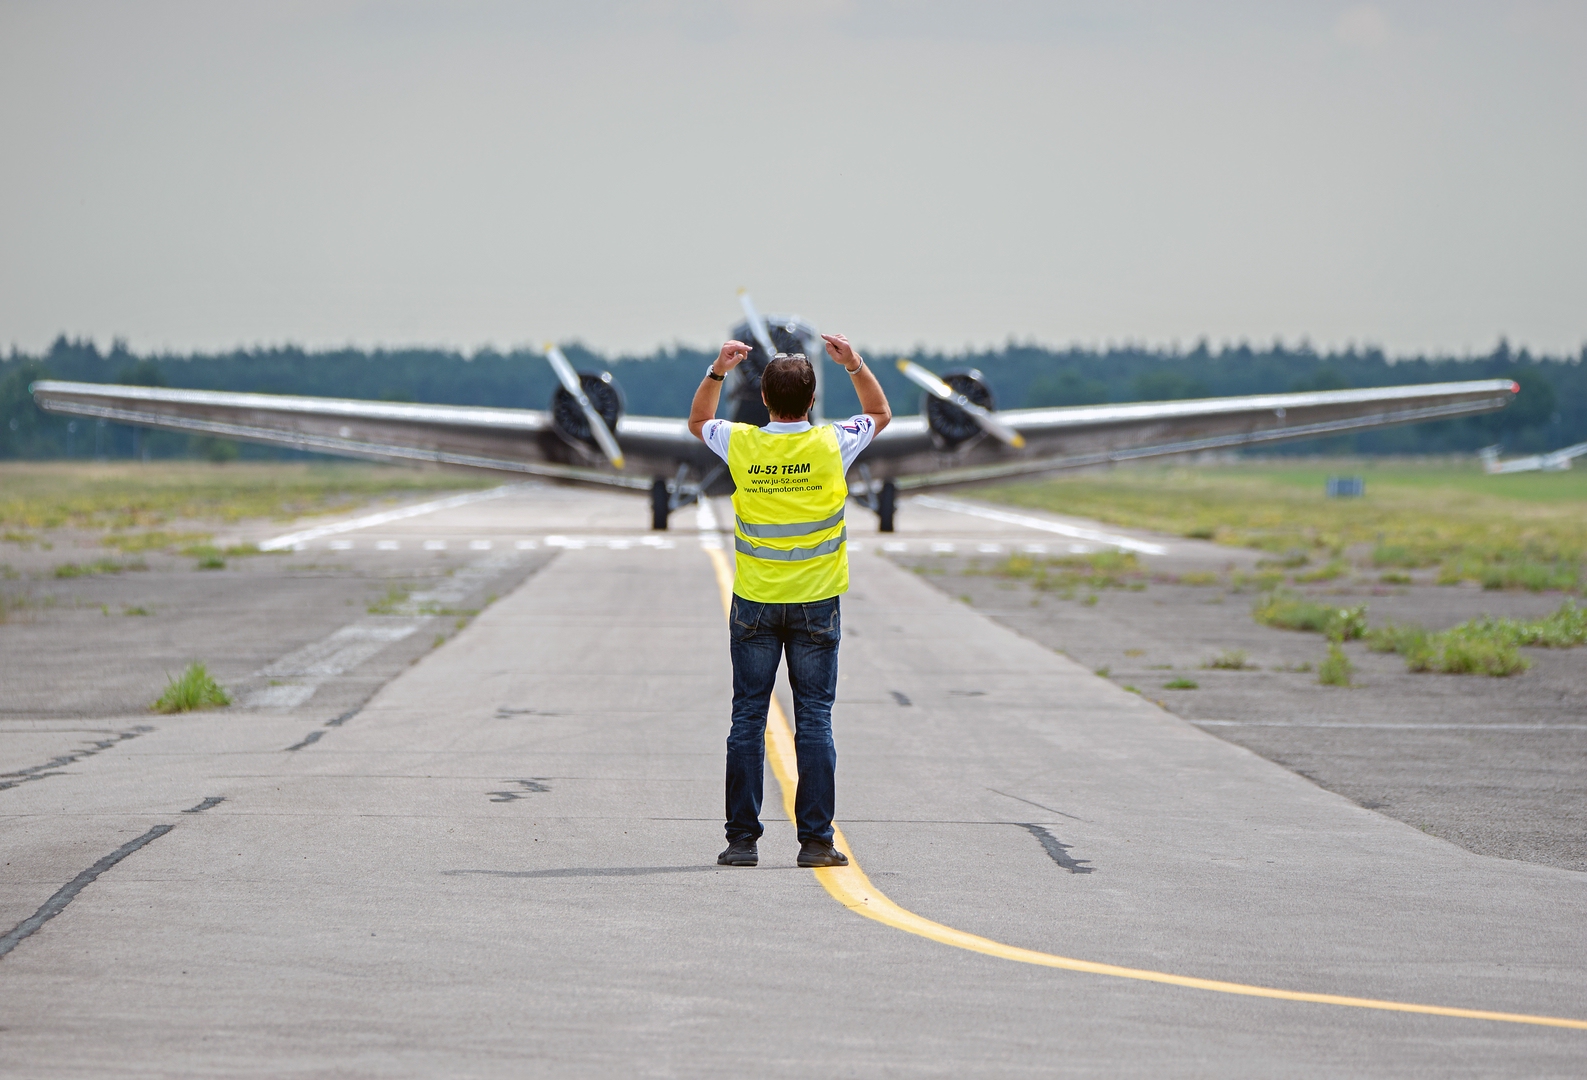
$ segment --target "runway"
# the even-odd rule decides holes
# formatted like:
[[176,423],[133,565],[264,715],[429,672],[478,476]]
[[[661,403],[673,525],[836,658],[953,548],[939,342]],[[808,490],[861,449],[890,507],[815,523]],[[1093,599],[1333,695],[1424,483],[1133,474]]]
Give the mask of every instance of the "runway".
[[[1587,1030],[1269,999],[1018,962],[955,947],[852,913],[793,859],[798,846],[772,789],[760,868],[716,868],[730,675],[715,558],[726,509],[680,512],[664,539],[645,533],[638,499],[539,487],[302,542],[395,559],[431,543],[550,560],[349,715],[306,704],[122,721],[153,729],[0,794],[1,929],[22,925],[105,858],[132,844],[0,958],[0,1070],[16,1075],[613,1076],[819,1075],[1578,1076],[1587,1068]],[[1308,993],[1587,1021],[1587,874],[1475,855],[1354,804],[1181,720],[946,597],[886,559],[882,544],[1013,547],[1110,542],[921,505],[890,540],[856,527],[838,703],[839,825],[874,889],[920,919],[1019,949],[1117,967]],[[1196,542],[1118,534],[1187,558]]]

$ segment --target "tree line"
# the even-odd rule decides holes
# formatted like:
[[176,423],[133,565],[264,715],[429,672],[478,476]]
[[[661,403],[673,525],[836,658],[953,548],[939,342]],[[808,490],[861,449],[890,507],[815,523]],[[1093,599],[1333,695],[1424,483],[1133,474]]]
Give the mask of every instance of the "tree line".
[[[910,358],[939,373],[970,367],[983,372],[1001,408],[1076,405],[1501,378],[1517,380],[1523,391],[1509,408],[1496,414],[1365,432],[1271,449],[1280,453],[1438,454],[1470,451],[1498,442],[1510,453],[1531,453],[1587,440],[1587,346],[1576,356],[1536,356],[1502,342],[1486,356],[1390,358],[1377,349],[1316,352],[1305,346],[1199,345],[1189,352],[1128,346],[1056,349],[1012,342],[999,349],[959,354],[918,352]],[[91,340],[69,340],[63,335],[43,354],[0,357],[0,458],[255,457],[304,456],[293,452],[44,414],[34,406],[27,388],[34,380],[47,379],[434,403],[544,408],[555,387],[554,375],[538,352],[483,350],[470,355],[438,349],[311,350],[289,347],[187,355],[135,355],[120,341],[103,351]],[[579,369],[610,370],[623,391],[629,413],[682,417],[712,352],[682,348],[609,358],[574,343],[564,350]],[[895,370],[891,356],[871,355],[872,366],[900,414],[918,412],[921,393]],[[828,415],[849,415],[859,408],[846,378],[827,380]]]

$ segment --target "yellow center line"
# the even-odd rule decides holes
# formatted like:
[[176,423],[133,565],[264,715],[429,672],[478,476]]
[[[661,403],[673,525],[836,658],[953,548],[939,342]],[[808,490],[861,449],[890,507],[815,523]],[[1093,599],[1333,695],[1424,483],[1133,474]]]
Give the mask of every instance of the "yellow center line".
[[[929,920],[895,904],[869,881],[841,830],[835,830],[835,844],[849,856],[849,866],[816,869],[814,874],[830,895],[849,910],[899,930],[962,949],[1007,960],[1067,970],[1245,996],[1371,1009],[1587,1030],[1587,1020],[1421,1004],[1282,989],[1223,981],[1088,961],[1008,945]],[[795,819],[793,800],[797,781],[796,754],[792,730],[774,694],[770,702],[767,729],[767,756],[781,789],[785,811],[790,821]],[[722,549],[705,548],[714,566],[725,614],[731,611],[733,571]]]

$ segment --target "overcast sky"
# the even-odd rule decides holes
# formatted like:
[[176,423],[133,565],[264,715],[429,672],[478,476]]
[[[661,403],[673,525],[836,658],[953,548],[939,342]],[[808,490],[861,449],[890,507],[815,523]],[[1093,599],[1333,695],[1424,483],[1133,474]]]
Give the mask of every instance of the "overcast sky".
[[488,2],[0,2],[0,343],[37,351],[61,332],[178,351],[262,344],[437,344],[471,348],[578,339],[611,352],[718,342],[738,313],[735,290],[746,285],[764,310],[795,312],[877,349],[948,348],[1031,339],[1046,343],[1296,341],[1381,344],[1393,353],[1486,351],[1499,336],[1551,353],[1579,350],[1587,329],[1587,3],[1118,2],[877,0]]

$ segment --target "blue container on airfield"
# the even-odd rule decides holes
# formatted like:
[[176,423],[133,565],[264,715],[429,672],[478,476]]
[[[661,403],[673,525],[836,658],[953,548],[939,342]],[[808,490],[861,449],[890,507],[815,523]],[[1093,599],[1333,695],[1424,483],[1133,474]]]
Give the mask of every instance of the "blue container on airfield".
[[1330,476],[1327,480],[1326,494],[1330,498],[1350,498],[1363,497],[1365,488],[1364,478],[1351,476]]

